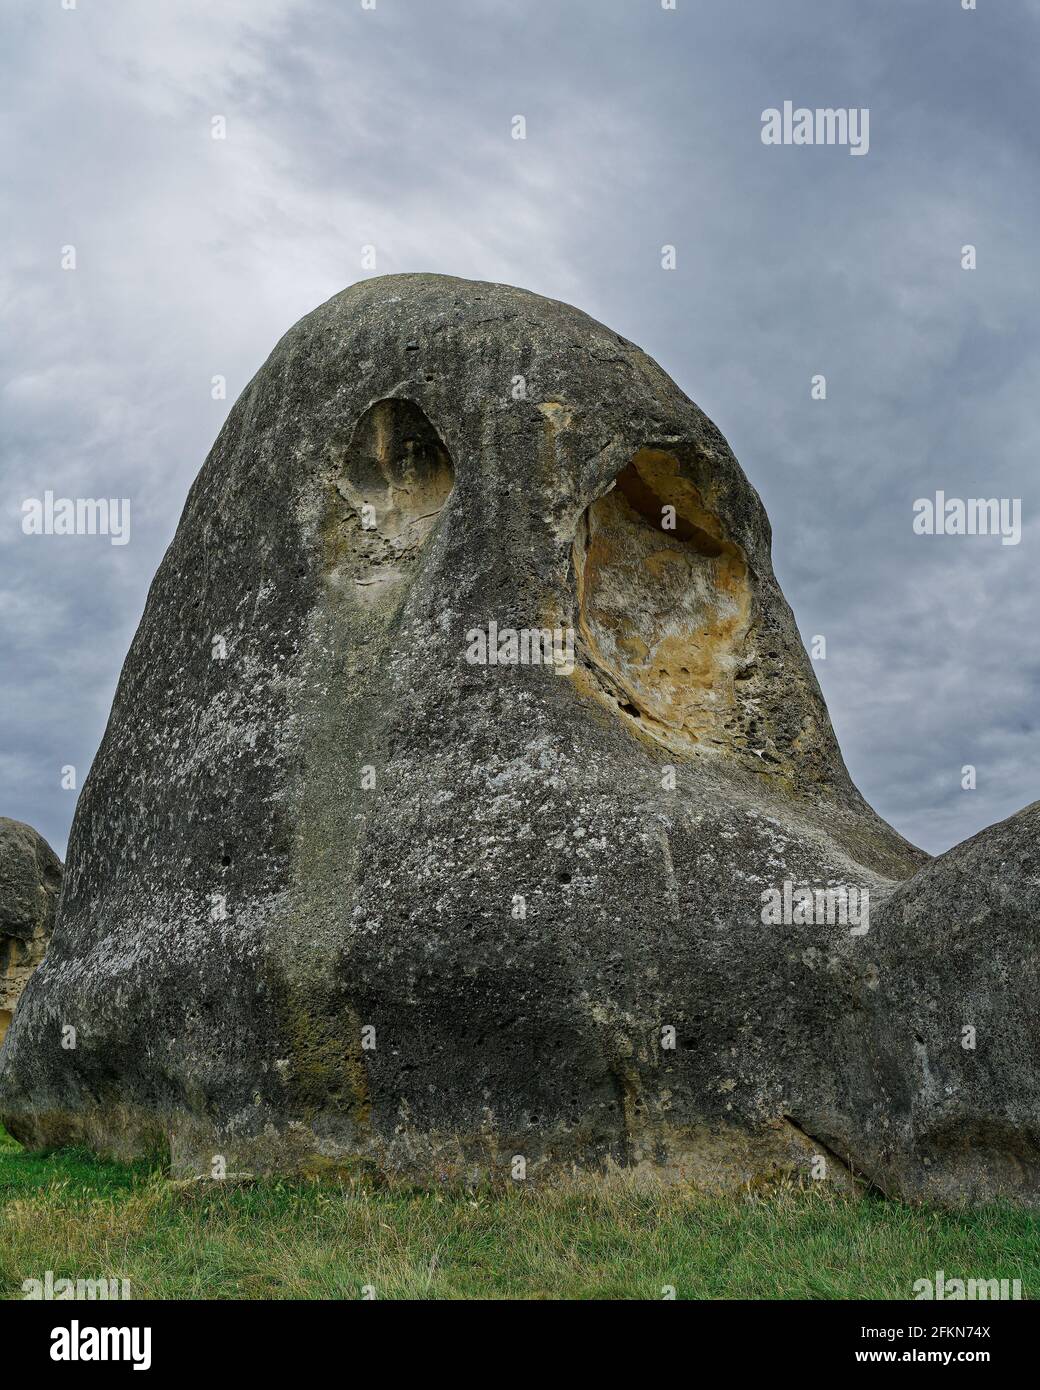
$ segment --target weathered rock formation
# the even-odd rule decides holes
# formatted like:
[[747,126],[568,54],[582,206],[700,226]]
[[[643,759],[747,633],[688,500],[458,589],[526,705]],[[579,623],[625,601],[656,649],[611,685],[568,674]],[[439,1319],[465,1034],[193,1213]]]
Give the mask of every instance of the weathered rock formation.
[[335,297],[289,331],[235,405],[193,489],[123,670],[108,730],[76,811],[59,926],[0,1055],[0,1115],[26,1144],[79,1140],[124,1155],[169,1141],[178,1172],[290,1169],[365,1159],[428,1179],[628,1164],[713,1185],[801,1169],[841,1180],[848,1166],[892,1192],[950,1198],[1040,1194],[1035,808],[931,863],[867,807],[847,775],[812,668],[771,569],[769,525],[760,502],[717,429],[645,353],[575,309],[513,288],[418,274],[369,280]]
[[2,1043],[19,999],[30,977],[43,958],[53,930],[56,904],[61,882],[62,864],[46,842],[31,826],[0,816],[0,1039]]

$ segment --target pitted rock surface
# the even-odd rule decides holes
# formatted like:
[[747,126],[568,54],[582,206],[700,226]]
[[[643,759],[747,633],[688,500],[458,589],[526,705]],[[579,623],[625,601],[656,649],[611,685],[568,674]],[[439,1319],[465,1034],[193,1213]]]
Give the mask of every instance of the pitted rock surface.
[[[1035,1012],[1035,807],[933,863],[874,814],[848,778],[813,670],[770,565],[770,528],[760,501],[716,428],[644,352],[576,309],[517,289],[430,275],[368,279],[330,300],[289,331],[236,403],[192,491],[122,672],[108,730],[76,810],[59,925],[45,963],[32,979],[0,1060],[0,1115],[24,1143],[83,1142],[124,1156],[168,1144],[178,1172],[299,1170],[364,1160],[428,1180],[510,1176],[520,1155],[528,1177],[618,1165],[716,1187],[805,1170],[842,1183],[851,1171],[893,1192],[953,1199],[1039,1193]],[[765,923],[763,897],[786,886],[870,897],[868,930],[840,921]],[[76,1049],[60,1046],[65,1023],[76,1026]]]
[[56,904],[61,884],[62,864],[46,842],[31,826],[0,816],[0,1045],[3,1040],[20,997],[31,975],[43,959],[53,930]]

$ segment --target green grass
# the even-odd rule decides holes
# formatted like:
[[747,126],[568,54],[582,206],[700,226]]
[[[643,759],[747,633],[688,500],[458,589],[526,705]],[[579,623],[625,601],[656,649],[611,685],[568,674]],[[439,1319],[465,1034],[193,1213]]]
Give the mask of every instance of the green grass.
[[825,1299],[911,1298],[913,1281],[943,1269],[948,1277],[1019,1278],[1025,1298],[1040,1290],[1040,1218],[1008,1207],[952,1212],[908,1207],[874,1197],[845,1198],[789,1187],[759,1196],[711,1198],[678,1189],[649,1192],[623,1182],[608,1186],[587,1179],[561,1187],[491,1193],[426,1192],[359,1179],[350,1183],[266,1180],[246,1184],[179,1182],[156,1170],[100,1162],[87,1153],[65,1150],[43,1155],[25,1153],[0,1129],[0,1298],[20,1298],[22,1281],[52,1270],[55,1278],[127,1278],[132,1297],[178,1299],[355,1299],[370,1285],[378,1298],[661,1298],[670,1285],[678,1298]]

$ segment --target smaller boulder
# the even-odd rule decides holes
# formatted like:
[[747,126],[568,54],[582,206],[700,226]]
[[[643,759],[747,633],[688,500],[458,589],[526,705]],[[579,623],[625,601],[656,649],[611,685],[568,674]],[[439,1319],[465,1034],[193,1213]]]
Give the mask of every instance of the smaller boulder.
[[52,934],[63,869],[62,863],[46,841],[31,826],[0,816],[0,1045],[10,1023],[19,998],[33,972],[43,959]]

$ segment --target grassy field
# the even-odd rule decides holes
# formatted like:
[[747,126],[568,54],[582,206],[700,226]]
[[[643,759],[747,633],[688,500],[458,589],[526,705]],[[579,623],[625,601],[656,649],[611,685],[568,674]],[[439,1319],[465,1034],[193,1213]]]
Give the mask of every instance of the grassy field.
[[77,1150],[30,1156],[0,1131],[0,1298],[20,1298],[27,1278],[126,1278],[134,1298],[201,1299],[357,1299],[368,1285],[378,1298],[661,1299],[671,1287],[678,1299],[911,1299],[913,1282],[942,1268],[949,1277],[1019,1278],[1025,1299],[1040,1289],[1040,1218],[1005,1208],[953,1213],[908,1208],[873,1197],[852,1200],[792,1188],[756,1197],[717,1199],[674,1190],[661,1193],[583,1183],[562,1188],[486,1194],[430,1193],[361,1181],[351,1184],[269,1181],[239,1185],[174,1181],[159,1171],[103,1163]]

